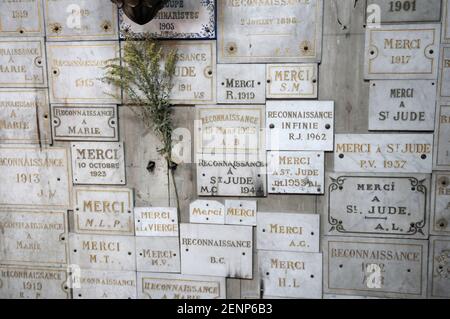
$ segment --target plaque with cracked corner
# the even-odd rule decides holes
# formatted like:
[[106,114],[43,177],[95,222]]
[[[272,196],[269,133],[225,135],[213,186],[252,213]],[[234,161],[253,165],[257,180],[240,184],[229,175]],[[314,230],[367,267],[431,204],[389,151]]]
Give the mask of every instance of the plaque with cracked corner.
[[319,214],[304,214],[276,212],[258,212],[257,223],[257,249],[260,250],[286,251],[299,252],[319,252],[320,218]]
[[393,134],[336,134],[335,139],[334,168],[335,172],[355,172],[378,173],[432,173],[433,143],[433,134]]
[[268,64],[266,67],[267,80],[266,81],[266,97],[269,99],[314,99],[318,97],[318,64]]
[[70,144],[71,148],[72,160],[73,180],[74,184],[89,184],[112,185],[126,185],[125,175],[124,146],[122,142],[79,142]]
[[44,17],[42,7],[42,0],[20,0],[18,1],[2,1],[2,15],[0,21],[0,37],[17,37],[44,36]]
[[366,32],[365,59],[364,75],[365,79],[428,79],[433,80],[437,79],[438,64],[439,58],[440,32],[440,24],[412,24],[410,25],[384,25],[379,28],[368,28]]
[[50,209],[48,210],[69,209],[71,206],[71,186],[72,188],[68,149],[60,147],[42,148],[29,145],[0,145],[0,193],[0,207],[5,208],[5,207],[26,209]]
[[268,189],[269,194],[324,194],[324,175],[325,159],[324,152],[292,151],[268,151],[267,155],[268,169],[267,167]]
[[263,298],[271,297],[280,298],[303,298],[322,299],[322,253],[316,253],[287,252],[277,251],[266,251],[258,250],[258,259],[259,271],[263,287]]
[[136,237],[136,255],[137,271],[165,273],[180,273],[180,243],[178,237]]
[[249,2],[239,1],[218,1],[218,55],[219,63],[238,63],[305,62],[320,62],[321,58],[322,44],[323,0],[312,0],[310,1],[275,1],[265,2],[253,1]]
[[325,216],[323,217],[325,234],[364,237],[394,237],[399,238],[422,239],[428,238],[430,198],[430,179],[428,174],[415,175],[352,173],[328,173],[326,180],[326,201]]
[[191,205],[189,206],[190,218],[191,223],[216,224],[225,224],[225,206],[221,203],[217,201],[213,200],[197,200],[189,204]]
[[436,115],[436,127],[434,137],[434,157],[433,170],[450,170],[450,102],[446,103],[442,102],[442,103],[438,105]]
[[257,222],[257,201],[247,200],[231,200],[226,199],[225,202],[225,224],[243,225],[256,226]]
[[2,248],[0,251],[0,259],[2,264],[15,265],[30,265],[34,267],[50,267],[61,268],[66,266],[68,262],[68,227],[66,211],[21,211],[11,210],[9,211],[0,211],[0,241]]
[[82,269],[106,270],[129,271],[136,271],[135,242],[135,237],[131,236],[97,235],[83,235],[70,233],[70,263],[78,265]]
[[450,172],[437,172],[433,172],[432,179],[431,209],[431,225],[430,230],[431,234],[438,235],[450,235]]
[[428,283],[429,281],[429,291],[428,295],[430,298],[449,299],[450,295],[450,239],[447,237],[438,237],[432,236],[430,239],[430,249],[429,272]]
[[165,237],[178,237],[179,235],[177,207],[136,207],[134,210],[135,216],[136,236]]
[[267,150],[292,151],[332,151],[334,146],[334,101],[267,101],[266,112],[266,136]]
[[46,62],[46,55],[44,42],[44,38],[40,37],[19,38],[6,38],[0,37],[0,87],[21,87],[43,88],[47,87]]
[[252,252],[253,244],[253,230],[251,226],[218,225],[206,224],[182,224],[180,226],[181,260],[183,261],[181,265],[181,272],[185,274],[215,276],[246,279],[252,279],[252,268],[253,256]]
[[[138,292],[138,298],[141,299],[226,299],[226,278],[222,277],[204,276],[197,276],[181,274],[147,273],[149,272],[137,272]],[[174,288],[170,289],[167,289],[169,286]]]
[[118,120],[117,105],[96,105],[82,106],[60,105],[51,105],[52,122],[52,134],[54,140],[67,141],[118,141]]
[[74,232],[82,234],[98,234],[121,235],[134,235],[134,226],[133,209],[134,203],[133,190],[128,188],[112,187],[95,187],[97,186],[88,187],[78,186],[74,188]]
[[434,22],[440,22],[441,16],[441,0],[429,0],[425,1],[417,0],[398,0],[394,1],[390,0],[367,0],[367,8],[368,12],[373,12],[373,5],[378,6],[381,20],[380,23],[399,23]]
[[368,238],[342,237],[325,236],[322,242],[324,259],[324,293],[367,296],[389,298],[426,298],[427,282],[428,240],[416,240]]
[[34,89],[6,88],[0,90],[0,143],[9,144],[51,144],[50,121],[48,98],[48,92],[44,89]]

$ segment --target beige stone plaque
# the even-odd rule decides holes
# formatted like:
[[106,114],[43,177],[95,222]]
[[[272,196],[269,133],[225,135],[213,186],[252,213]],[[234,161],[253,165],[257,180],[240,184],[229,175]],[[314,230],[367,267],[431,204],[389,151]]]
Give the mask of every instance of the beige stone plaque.
[[18,0],[14,1],[2,1],[1,6],[2,13],[0,19],[0,37],[3,36],[15,37],[24,36],[28,37],[31,36],[43,36],[44,32],[44,17],[42,7],[42,0]]
[[136,237],[136,254],[137,270],[140,271],[156,272],[161,273],[180,273],[180,243],[178,237]]

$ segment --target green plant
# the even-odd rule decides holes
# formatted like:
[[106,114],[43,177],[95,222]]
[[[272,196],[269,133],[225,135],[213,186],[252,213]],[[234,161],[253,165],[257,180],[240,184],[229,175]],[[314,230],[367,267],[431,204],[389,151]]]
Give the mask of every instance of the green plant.
[[114,59],[106,67],[106,74],[103,80],[116,86],[122,88],[125,104],[141,119],[145,126],[153,131],[161,141],[162,146],[158,151],[166,160],[168,169],[172,178],[178,210],[179,212],[179,201],[177,188],[173,173],[172,148],[172,133],[174,128],[172,118],[172,109],[169,100],[170,93],[173,87],[172,80],[175,72],[176,56],[176,50],[164,50],[159,43],[149,37],[145,36],[139,40],[134,40],[129,37],[125,42],[122,58]]

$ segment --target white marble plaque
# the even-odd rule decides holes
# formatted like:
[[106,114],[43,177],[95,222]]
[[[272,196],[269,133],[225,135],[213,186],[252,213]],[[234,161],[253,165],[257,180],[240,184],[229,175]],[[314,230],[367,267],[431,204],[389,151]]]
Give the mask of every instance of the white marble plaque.
[[17,0],[15,1],[2,1],[1,6],[2,13],[0,21],[0,36],[16,37],[21,36],[44,36],[44,20],[42,6],[42,0]]
[[251,226],[214,225],[205,224],[180,224],[180,231],[181,255],[182,262],[181,269],[182,274],[203,275],[247,279],[252,279],[252,266],[253,256],[252,252],[253,244],[253,230]]
[[42,148],[31,146],[0,146],[0,206],[5,207],[39,209],[67,209],[71,207],[71,179],[69,157],[67,149],[58,147]]
[[264,251],[258,250],[258,260],[259,270],[263,287],[262,292],[264,298],[272,297],[291,298],[305,298],[322,299],[322,253],[305,253],[291,252],[269,251]]
[[293,151],[297,150],[308,151],[332,151],[334,138],[334,101],[267,101],[266,114],[267,150]]
[[441,14],[441,0],[425,0],[427,1],[419,0],[367,0],[368,9],[372,8],[369,6],[377,5],[380,9],[379,14],[380,12],[381,23],[395,23],[399,22],[404,23],[429,22],[440,22]]
[[225,224],[243,225],[256,226],[257,220],[257,201],[245,200],[225,200]]
[[190,204],[189,208],[190,216],[190,223],[217,224],[225,224],[225,206],[221,203],[217,201],[211,200],[196,200]]
[[434,172],[432,176],[432,183],[431,206],[431,225],[430,230],[431,234],[438,235],[450,235],[450,172]]
[[442,23],[443,27],[442,38],[442,42],[445,43],[450,43],[450,5],[449,0],[443,0],[443,14]]
[[134,209],[135,217],[136,236],[169,237],[178,237],[179,235],[178,221],[177,208],[173,207],[137,207]]
[[228,106],[203,106],[197,107],[197,114],[196,147],[197,153],[212,153],[218,154],[225,153],[240,154],[257,153],[264,149],[264,140],[262,132],[265,122],[263,105],[246,106],[238,105]]
[[47,86],[46,67],[46,60],[44,38],[31,37],[22,39],[12,38],[0,38],[0,87],[26,87],[43,88]]
[[261,197],[266,196],[266,160],[255,156],[240,156],[217,154],[219,155],[203,155],[198,157],[197,170],[197,192],[199,196],[229,196],[252,197]]
[[317,98],[318,94],[318,64],[267,64],[266,97],[270,99],[289,99],[293,98],[298,99],[312,99]]
[[136,254],[137,270],[140,271],[167,273],[180,273],[180,243],[178,237],[136,237]]
[[68,282],[68,275],[66,269],[61,269],[33,267],[5,266],[0,266],[0,299],[71,299]]
[[32,212],[26,211],[12,211],[0,211],[0,241],[1,245],[0,258],[2,264],[43,266],[54,267],[64,267],[68,262],[68,228],[66,212],[60,211],[53,211],[49,212],[39,211]]
[[434,141],[434,160],[433,169],[438,170],[450,170],[450,103],[446,103],[437,106],[436,121],[436,125]]
[[428,238],[430,179],[428,175],[386,175],[362,173],[356,174],[348,174],[330,173],[326,180],[326,204],[324,220],[324,229],[327,235],[340,235],[370,237],[389,237],[423,239]]
[[74,228],[76,233],[85,234],[98,234],[121,235],[134,235],[134,226],[133,209],[134,203],[133,190],[128,188],[96,187],[85,187],[79,186],[74,189]]
[[336,134],[336,143],[334,157],[334,170],[337,172],[374,172],[415,173],[431,173],[432,169],[433,143],[433,134]]
[[218,57],[220,63],[267,62],[317,62],[321,61],[322,37],[323,0],[312,0],[310,1],[218,1]]
[[450,97],[450,44],[443,44],[442,47],[440,61],[441,59],[440,68],[439,84],[440,88],[440,97],[445,99],[449,99]]
[[283,193],[290,194],[324,194],[324,169],[325,165],[324,160],[325,159],[324,152],[292,151],[269,151],[267,154],[267,164],[268,192],[275,194]]
[[407,81],[391,80],[382,80],[380,81],[370,81],[370,87],[369,110],[369,130],[394,131],[434,131],[434,126],[437,82],[434,80],[411,80]]
[[74,103],[83,103],[113,104],[121,102],[117,98],[120,94],[120,88],[114,86],[101,80],[106,74],[105,67],[113,63],[111,59],[119,58],[119,46],[118,42],[112,41],[92,41],[90,42],[79,42],[47,43],[48,64],[48,68],[50,92],[50,102],[67,104]]
[[191,0],[184,0],[182,1],[170,1],[166,3],[164,8],[160,10],[152,20],[144,25],[140,25],[132,21],[120,10],[119,15],[121,31],[123,37],[130,32],[134,37],[139,37],[146,34],[153,38],[174,39],[214,39],[216,34],[215,29],[215,1]]
[[439,54],[440,30],[440,24],[412,24],[408,25],[385,25],[379,28],[368,28],[366,32],[365,57],[365,67],[364,74],[366,79],[437,79],[438,60]]
[[391,298],[426,298],[427,283],[426,285],[427,271],[428,241],[423,240],[377,239],[346,237],[330,237],[323,238],[324,272],[324,293],[333,293]]
[[109,0],[97,0],[93,1],[73,0],[44,0],[46,19],[46,34],[48,41],[66,41],[89,40],[114,40],[118,39],[117,11],[117,6]]
[[137,272],[138,284],[138,298],[143,299],[226,299],[226,279],[223,277],[197,276],[178,274],[171,274],[149,273]]
[[10,89],[0,89],[0,143],[15,144],[37,144],[41,143],[46,144],[51,144],[50,121],[48,98],[47,90],[41,89],[18,89],[12,88]]
[[129,271],[136,271],[135,242],[135,237],[129,236],[92,235],[81,235],[70,233],[70,263],[77,265],[82,269]]
[[124,151],[123,142],[79,142],[77,143],[71,143],[72,164],[73,174],[73,180],[74,184],[88,184],[125,185],[125,172]]
[[432,236],[430,239],[430,250],[429,273],[428,281],[429,283],[429,290],[428,296],[432,298],[450,299],[450,293],[450,239],[447,237],[438,237]]
[[268,212],[258,212],[257,223],[257,250],[264,250],[306,252],[319,252],[319,235],[320,226],[319,221],[321,217],[317,214],[300,214],[294,213]]
[[219,64],[217,67],[217,103],[232,104],[238,103],[245,104],[265,104],[265,82],[266,72],[264,64]]
[[71,141],[117,141],[119,137],[118,132],[117,105],[101,106],[80,106],[58,105],[51,105],[52,123],[52,132],[54,140]]
[[132,271],[107,271],[95,270],[79,269],[72,274],[73,299],[136,299],[137,295],[136,272]]

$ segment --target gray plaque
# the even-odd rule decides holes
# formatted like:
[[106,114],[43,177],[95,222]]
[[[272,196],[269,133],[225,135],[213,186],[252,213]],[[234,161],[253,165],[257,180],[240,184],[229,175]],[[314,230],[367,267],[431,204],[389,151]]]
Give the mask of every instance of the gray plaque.
[[433,143],[433,134],[336,134],[336,141],[334,163],[334,170],[338,172],[374,172],[415,173],[431,173],[432,169]]
[[53,147],[51,148],[42,148],[31,146],[0,146],[0,193],[0,206],[5,207],[40,209],[67,209],[71,207],[71,179],[68,152],[66,148]]
[[379,28],[369,28],[366,33],[365,56],[365,68],[364,73],[366,79],[429,79],[433,80],[437,79],[440,35],[440,24],[412,24],[408,25],[385,25]]
[[135,214],[136,236],[169,237],[179,237],[178,219],[177,208],[171,207],[138,207],[134,209]]
[[117,96],[120,95],[120,88],[116,87],[101,80],[105,75],[105,67],[113,63],[111,60],[119,57],[119,46],[118,41],[93,41],[91,42],[76,42],[54,43],[47,43],[48,64],[48,68],[50,92],[50,102],[67,104],[70,103],[91,103],[106,104],[110,103],[114,104],[120,102]]
[[264,114],[264,105],[244,106],[229,106],[203,106],[197,107],[197,122],[198,128],[196,131],[196,147],[197,153],[211,153],[216,154],[227,153],[238,154],[257,153],[264,149],[264,140],[262,132],[265,123]]
[[256,226],[257,220],[257,201],[243,200],[225,200],[225,224],[246,225],[252,226]]
[[136,37],[146,34],[154,38],[181,39],[214,39],[216,34],[215,29],[215,1],[189,0],[171,1],[166,4],[164,8],[160,10],[152,20],[144,25],[140,25],[132,21],[120,9],[119,17],[122,36],[131,33]]
[[393,80],[382,80],[380,81],[370,81],[370,88],[369,111],[369,130],[396,131],[434,131],[434,126],[437,82],[434,80],[411,80],[407,81]]
[[125,271],[123,270],[136,271],[135,242],[135,237],[129,236],[89,235],[80,235],[70,233],[70,263],[77,265],[82,269],[112,270]]
[[320,226],[319,222],[320,216],[317,214],[308,214],[286,213],[275,212],[267,213],[259,212],[257,219],[257,249],[262,250],[287,251],[300,252],[319,252],[319,230]]
[[197,172],[197,191],[199,196],[230,196],[253,197],[261,197],[266,196],[266,160],[262,159],[257,156],[239,156],[218,154],[220,155],[204,155],[198,157]]
[[399,175],[361,174],[344,174],[330,173],[326,179],[327,196],[326,215],[323,219],[325,233],[331,235],[339,235],[373,237],[391,237],[424,239],[428,238],[430,178],[426,175]]
[[437,298],[450,299],[450,238],[446,237],[436,237],[432,236],[430,239],[430,251],[429,274],[429,297],[433,298]]
[[20,0],[18,1],[2,1],[1,7],[2,11],[2,15],[0,21],[0,36],[9,36],[13,37],[20,36],[44,36],[44,20],[41,0]]
[[72,273],[73,299],[136,299],[137,295],[136,272],[132,271],[109,271],[93,270],[80,269]]
[[66,0],[44,0],[46,19],[46,34],[48,41],[66,41],[89,40],[114,40],[118,39],[117,13],[117,6],[109,0],[81,1]]
[[81,141],[118,141],[118,128],[117,105],[101,106],[80,106],[58,105],[52,105],[52,131],[54,140]]
[[180,273],[180,243],[178,237],[136,237],[136,253],[137,271],[143,271],[165,273]]
[[438,105],[436,116],[436,125],[434,143],[434,162],[433,169],[438,170],[450,170],[450,103],[446,103]]
[[253,230],[251,226],[214,225],[203,224],[180,224],[181,257],[182,261],[181,272],[184,274],[217,276],[226,277],[248,279],[252,279],[253,243]]
[[134,202],[132,189],[124,188],[98,187],[83,187],[79,186],[74,189],[74,228],[76,233],[87,234],[131,235],[134,235],[134,225],[133,210]]
[[218,1],[218,57],[220,63],[267,62],[319,62],[321,58],[322,36],[323,0],[312,0],[310,1]]
[[123,142],[80,142],[78,143],[71,143],[73,178],[74,184],[90,184],[125,185],[125,174],[124,151]]
[[441,0],[393,0],[367,0],[368,10],[370,6],[377,5],[380,9],[381,23],[395,23],[400,22],[404,23],[427,22],[440,22],[441,14]]
[[441,58],[440,71],[439,81],[440,89],[440,97],[442,98],[446,98],[446,99],[450,98],[450,44],[443,44],[442,46],[441,55],[440,60]]
[[443,7],[444,5],[443,12],[443,16],[442,21],[443,27],[442,38],[442,42],[445,43],[450,43],[450,5],[449,0],[443,0]]
[[318,83],[317,79],[318,73],[318,68],[317,64],[269,64],[267,67],[267,80],[266,97],[270,99],[288,99],[292,98],[301,99],[308,99],[317,98],[318,94]]
[[334,101],[267,101],[266,114],[267,149],[288,151],[292,150],[313,151],[333,151],[334,121]]
[[432,184],[431,207],[431,228],[430,233],[437,235],[450,235],[450,172],[434,172],[432,176]]
[[268,192],[276,194],[278,193],[297,194],[323,194],[324,190],[324,152],[293,151],[289,152],[283,151],[271,151],[267,153],[267,159],[268,165],[267,169],[268,181]]
[[47,87],[45,47],[43,38],[25,38],[21,39],[13,38],[0,38],[0,87],[27,87],[42,88]]
[[0,89],[0,143],[25,144],[23,143],[38,144],[40,143],[47,144],[51,143],[49,107],[48,104],[48,95],[46,90],[42,89],[12,89]]
[[171,274],[149,273],[137,272],[138,284],[138,298],[141,299],[226,299],[226,279],[223,277],[197,276],[178,274]]
[[426,290],[428,242],[424,240],[417,240],[413,241],[397,239],[367,239],[351,237],[324,237],[323,242],[324,266],[324,292],[327,293],[370,296],[389,298],[422,298],[426,296]]
[[68,277],[67,270],[60,269],[28,267],[6,266],[0,266],[0,299],[70,299],[70,290],[68,284],[67,285]]
[[266,76],[265,66],[262,64],[219,64],[217,67],[217,103],[230,104],[238,103],[245,104],[261,104],[265,103],[265,84],[264,80]]
[[217,224],[225,224],[225,206],[221,203],[217,201],[209,200],[196,200],[190,204],[189,210],[190,212],[190,223],[201,223],[208,224],[206,223]]
[[68,262],[68,228],[66,212],[41,212],[0,211],[0,241],[2,249],[0,251],[0,259],[2,264],[43,266],[56,267],[64,267]]
[[258,251],[258,263],[263,289],[263,297],[304,298],[322,299],[322,253],[305,253],[291,252],[269,251]]

